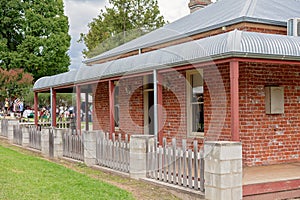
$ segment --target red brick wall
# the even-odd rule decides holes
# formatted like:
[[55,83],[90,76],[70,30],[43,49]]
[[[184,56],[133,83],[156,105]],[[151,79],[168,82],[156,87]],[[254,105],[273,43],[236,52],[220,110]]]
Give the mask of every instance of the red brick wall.
[[[144,132],[143,126],[144,122],[143,92],[143,77],[137,77],[139,78],[125,79],[121,79],[119,82],[119,95],[120,117],[120,125],[119,129],[116,129],[115,133],[139,134],[143,134]],[[108,82],[101,82],[103,83],[98,83],[94,90],[94,101],[93,122],[93,126],[94,130],[102,130],[108,133],[110,128],[109,123],[110,123],[109,114],[109,87]],[[126,93],[125,86],[129,85],[132,90],[127,92]]]
[[179,144],[181,143],[181,139],[187,138],[186,121],[186,85],[185,72],[172,71],[172,72],[165,73],[162,75],[163,83],[163,90],[162,94],[163,98],[163,136],[167,139],[167,143],[171,143],[172,138],[176,138]]
[[94,95],[93,99],[94,103],[93,116],[93,129],[96,130],[102,130],[106,132],[109,132],[109,125],[110,121],[109,116],[109,91],[108,82],[103,82],[97,84],[94,89]]
[[[274,164],[286,162],[300,161],[300,74],[300,66],[275,65],[271,65],[252,63],[242,63],[240,67],[240,125],[241,139],[243,143],[243,152],[244,164],[248,166]],[[264,87],[267,85],[276,85],[284,87],[285,110],[284,114],[265,114],[265,96]]]
[[215,66],[208,66],[204,68],[205,91],[204,96],[204,101],[205,123],[205,132],[206,140],[231,140],[231,130],[230,91],[230,84],[229,63]]
[[[119,82],[119,95],[120,117],[120,130],[122,133],[133,134],[144,134],[144,107],[143,98],[144,100],[143,93],[143,77],[137,77],[133,78],[121,79]],[[130,86],[126,93],[125,87],[127,87]]]
[[241,23],[241,26],[237,28],[239,30],[251,32],[255,32],[262,33],[272,34],[287,35],[287,29],[286,27],[274,26],[266,25],[262,24],[248,23]]
[[[230,89],[229,68],[229,64],[225,64],[223,65],[203,67],[204,87],[204,110],[205,116],[204,120],[205,126],[205,140],[231,140],[230,115]],[[181,71],[179,72],[173,71],[163,74],[163,84],[168,83],[169,87],[163,89],[163,106],[165,110],[164,117],[164,122],[163,133],[166,138],[168,143],[171,143],[172,138],[176,138],[179,146],[181,143],[181,139],[187,139],[188,146],[192,146],[193,140],[197,139],[200,144],[203,144],[203,139],[195,137],[188,136],[187,131],[187,126],[186,81],[186,71]]]

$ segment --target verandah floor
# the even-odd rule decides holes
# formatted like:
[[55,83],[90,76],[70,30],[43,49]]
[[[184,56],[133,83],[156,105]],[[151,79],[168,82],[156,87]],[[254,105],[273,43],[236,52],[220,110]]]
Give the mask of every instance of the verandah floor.
[[[249,167],[245,167],[243,170],[243,195],[245,200],[252,199],[285,199],[299,197],[300,199],[300,162],[298,163],[294,163],[274,165],[267,166]],[[252,196],[257,195],[259,196]]]

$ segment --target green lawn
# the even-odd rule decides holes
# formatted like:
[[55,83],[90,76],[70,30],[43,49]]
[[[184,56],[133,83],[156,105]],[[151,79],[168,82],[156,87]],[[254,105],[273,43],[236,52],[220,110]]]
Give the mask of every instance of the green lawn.
[[132,195],[126,191],[120,189],[116,187],[76,172],[57,164],[49,162],[40,158],[24,154],[4,147],[0,145],[0,199],[10,200],[21,199],[27,200],[46,199],[56,200],[63,199],[73,200],[82,199],[86,200],[89,199],[133,199]]

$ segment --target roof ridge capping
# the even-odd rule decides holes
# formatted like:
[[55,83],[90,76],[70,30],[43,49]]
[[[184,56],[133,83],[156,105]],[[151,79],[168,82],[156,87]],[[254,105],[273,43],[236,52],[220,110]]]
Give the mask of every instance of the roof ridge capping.
[[241,11],[240,15],[242,16],[253,15],[253,14],[255,10],[255,8],[257,4],[257,0],[247,0],[247,1],[244,6],[244,7]]
[[240,31],[236,29],[235,30],[228,32],[227,43],[227,47],[229,51],[240,51],[241,49],[242,33],[246,31]]

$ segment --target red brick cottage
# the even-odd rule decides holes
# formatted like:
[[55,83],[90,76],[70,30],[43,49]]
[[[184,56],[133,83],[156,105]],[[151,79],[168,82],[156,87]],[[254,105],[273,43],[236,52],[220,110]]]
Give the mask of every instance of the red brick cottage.
[[[34,86],[36,111],[37,113],[38,93],[51,91],[52,95],[52,109],[56,109],[56,93],[72,92],[75,87],[77,95],[77,113],[80,113],[80,94],[84,93],[93,95],[93,130],[134,134],[155,134],[160,142],[164,136],[170,141],[174,136],[178,139],[185,138],[191,143],[195,138],[201,142],[205,140],[228,140],[241,141],[243,145],[243,162],[245,166],[265,165],[300,161],[300,37],[287,35],[288,19],[300,17],[300,1],[292,0],[221,0],[150,33],[93,58],[84,61],[85,66],[75,71],[39,79]],[[299,21],[294,27],[299,29]],[[77,119],[78,128],[81,120]],[[54,111],[52,117],[56,118]]]

